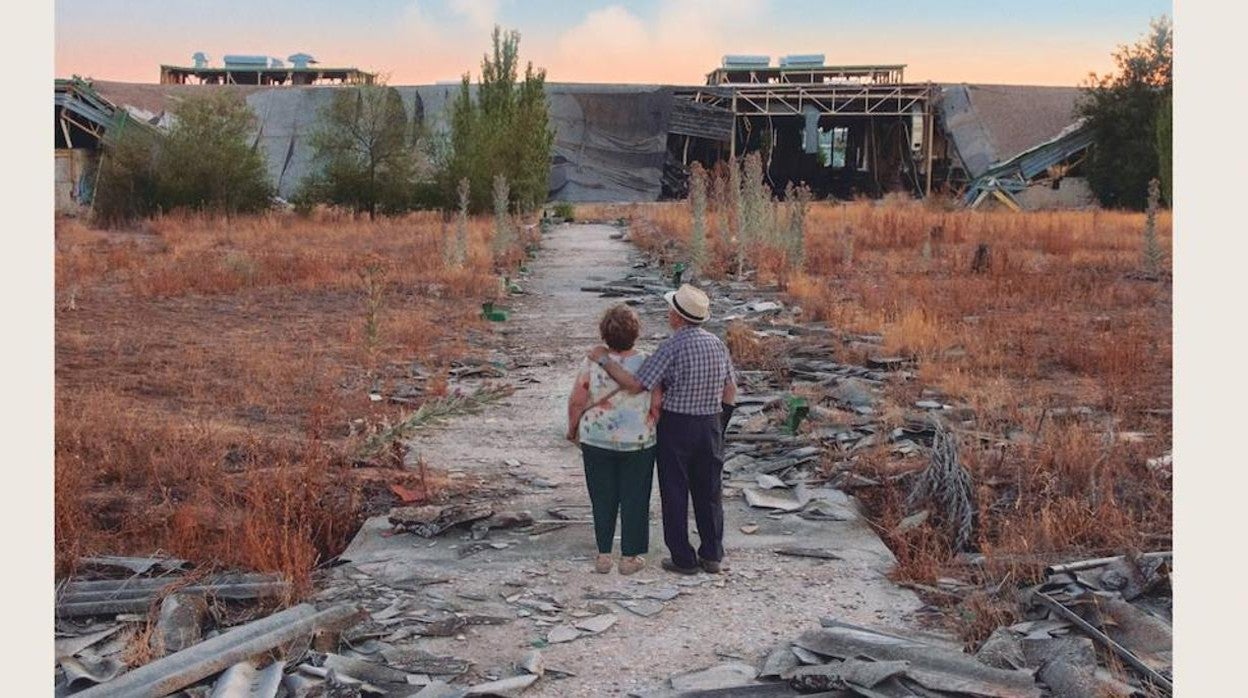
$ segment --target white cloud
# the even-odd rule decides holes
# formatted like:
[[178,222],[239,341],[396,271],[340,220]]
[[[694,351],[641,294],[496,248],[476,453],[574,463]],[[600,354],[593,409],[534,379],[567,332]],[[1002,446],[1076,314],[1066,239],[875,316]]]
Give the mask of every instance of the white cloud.
[[477,29],[488,29],[492,30],[497,18],[500,0],[450,0],[448,6],[453,12],[464,17]]
[[645,55],[652,40],[643,22],[621,5],[612,5],[590,12],[581,23],[564,33],[558,40],[556,51],[560,59],[571,64],[587,61],[595,63],[635,60]]
[[556,42],[550,73],[553,80],[603,79],[622,80],[629,76],[638,81],[698,83],[706,72],[718,65],[722,54],[766,50],[766,25],[760,25],[769,3],[752,0],[676,0],[662,4],[655,17],[647,22],[620,4],[589,12],[581,23],[563,33]]

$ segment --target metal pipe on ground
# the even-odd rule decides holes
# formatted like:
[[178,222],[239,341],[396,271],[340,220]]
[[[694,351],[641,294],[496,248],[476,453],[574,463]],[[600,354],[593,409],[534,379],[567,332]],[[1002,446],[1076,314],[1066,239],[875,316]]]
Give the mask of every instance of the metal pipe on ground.
[[1065,620],[1074,624],[1095,641],[1103,645],[1169,695],[1173,695],[1173,685],[1170,680],[1139,659],[1136,655],[1080,616],[1052,597],[1042,592],[1036,592],[1035,596]]
[[[130,595],[124,595],[119,598],[109,596],[104,592],[95,593],[86,597],[76,597],[61,600],[55,608],[55,617],[66,618],[123,613],[145,613],[159,595],[155,590]],[[210,595],[220,599],[245,600],[277,596],[287,591],[289,585],[283,582],[252,585],[239,585],[216,587],[204,587],[192,586],[179,589],[177,593],[204,595]]]
[[115,679],[75,694],[80,698],[160,698],[222,671],[237,663],[288,642],[321,630],[339,630],[358,622],[360,610],[352,605],[340,605],[318,612],[311,604],[301,604],[284,611],[230,630],[215,637],[131,671]]
[[[1077,561],[1068,563],[1051,565],[1045,568],[1045,576],[1056,574],[1084,570],[1104,566],[1124,557],[1122,556],[1107,557]],[[1157,558],[1166,559],[1172,558],[1172,551],[1163,551],[1139,554],[1139,559],[1153,559]]]
[[[189,593],[210,594],[226,598],[248,598],[271,593],[280,593],[291,585],[283,580],[232,584],[194,584],[168,589],[180,593]],[[161,594],[167,587],[151,588],[81,591],[60,594],[57,600],[59,604],[67,604],[96,601],[107,601],[143,598],[151,599]]]
[[[184,575],[169,575],[161,577],[131,577],[123,579],[94,580],[86,581],[67,581],[60,590],[62,594],[69,594],[92,591],[142,589],[159,589],[186,579]],[[247,573],[245,574],[229,574],[208,576],[191,583],[198,585],[249,584],[265,582],[282,581],[282,577],[274,574],[260,573]]]

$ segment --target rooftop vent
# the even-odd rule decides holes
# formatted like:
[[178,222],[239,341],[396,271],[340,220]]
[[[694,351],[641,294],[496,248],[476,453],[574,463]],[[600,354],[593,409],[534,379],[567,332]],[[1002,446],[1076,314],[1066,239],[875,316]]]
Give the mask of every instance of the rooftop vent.
[[779,66],[782,68],[815,68],[824,66],[825,58],[824,54],[794,54],[785,56],[779,58]]
[[766,55],[724,55],[722,61],[722,67],[726,69],[738,69],[765,68],[769,67],[770,61],[770,57]]
[[308,68],[310,64],[317,63],[314,57],[306,53],[298,53],[288,56],[287,60],[291,63],[294,68],[299,69],[304,69]]
[[223,60],[227,67],[246,67],[263,69],[269,65],[269,57],[261,55],[224,55]]

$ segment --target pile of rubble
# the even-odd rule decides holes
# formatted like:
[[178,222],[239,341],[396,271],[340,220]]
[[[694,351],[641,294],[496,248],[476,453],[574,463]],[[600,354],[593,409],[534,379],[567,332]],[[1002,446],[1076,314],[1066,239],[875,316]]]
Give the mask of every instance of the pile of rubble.
[[1049,567],[1046,581],[1019,594],[1026,621],[997,629],[973,656],[942,641],[858,626],[831,618],[822,619],[819,627],[778,645],[756,665],[732,662],[671,677],[665,687],[633,695],[643,698],[734,696],[861,696],[865,698],[1000,697],[1015,698],[1168,695],[1172,693],[1172,634],[1170,618],[1169,552],[1081,561]]

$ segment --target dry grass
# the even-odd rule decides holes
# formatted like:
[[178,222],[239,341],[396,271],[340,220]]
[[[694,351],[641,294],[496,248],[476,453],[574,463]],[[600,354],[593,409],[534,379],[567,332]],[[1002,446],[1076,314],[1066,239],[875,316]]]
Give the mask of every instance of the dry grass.
[[[964,438],[961,452],[979,487],[978,548],[995,560],[1160,548],[1170,545],[1171,495],[1168,479],[1149,470],[1144,461],[1170,450],[1171,442],[1171,315],[1172,290],[1168,273],[1160,280],[1141,280],[1144,215],[1104,211],[1010,213],[950,211],[905,201],[813,204],[807,221],[805,270],[786,280],[775,276],[777,250],[755,248],[751,260],[761,283],[785,282],[789,297],[810,320],[822,320],[849,333],[883,335],[882,354],[917,358],[919,380],[890,388],[893,403],[906,408],[926,387],[975,410],[976,430],[998,437],[991,443]],[[865,494],[900,561],[899,574],[911,580],[931,582],[954,559],[930,527],[901,541],[887,533],[906,513],[896,487]],[[684,258],[692,219],[686,203],[578,211],[579,217],[630,217],[634,241],[672,261]],[[729,255],[717,213],[711,212],[710,247],[718,257],[708,270],[712,276],[726,273]],[[859,466],[884,476],[915,466],[885,456]],[[1091,417],[1059,419],[1046,415],[1046,409],[1092,407]],[[971,267],[980,242],[990,246],[989,264],[978,274]],[[1170,250],[1171,218],[1167,211],[1157,222],[1163,249]],[[866,358],[849,353],[842,360]]]
[[470,223],[470,258],[462,269],[447,269],[442,251],[446,228],[436,213],[372,222],[321,212],[311,219],[277,215],[227,220],[179,216],[156,219],[131,232],[100,232],[68,220],[56,226],[56,532],[58,572],[68,572],[79,555],[94,553],[145,554],[158,549],[198,562],[284,572],[303,582],[317,560],[341,551],[372,504],[387,501],[389,484],[434,488],[413,472],[351,466],[351,453],[372,428],[401,416],[397,405],[369,400],[370,389],[390,394],[399,385],[422,385],[413,363],[432,376],[426,392],[445,392],[444,368],[486,341],[479,304],[501,294],[487,239],[493,222],[484,218]]

